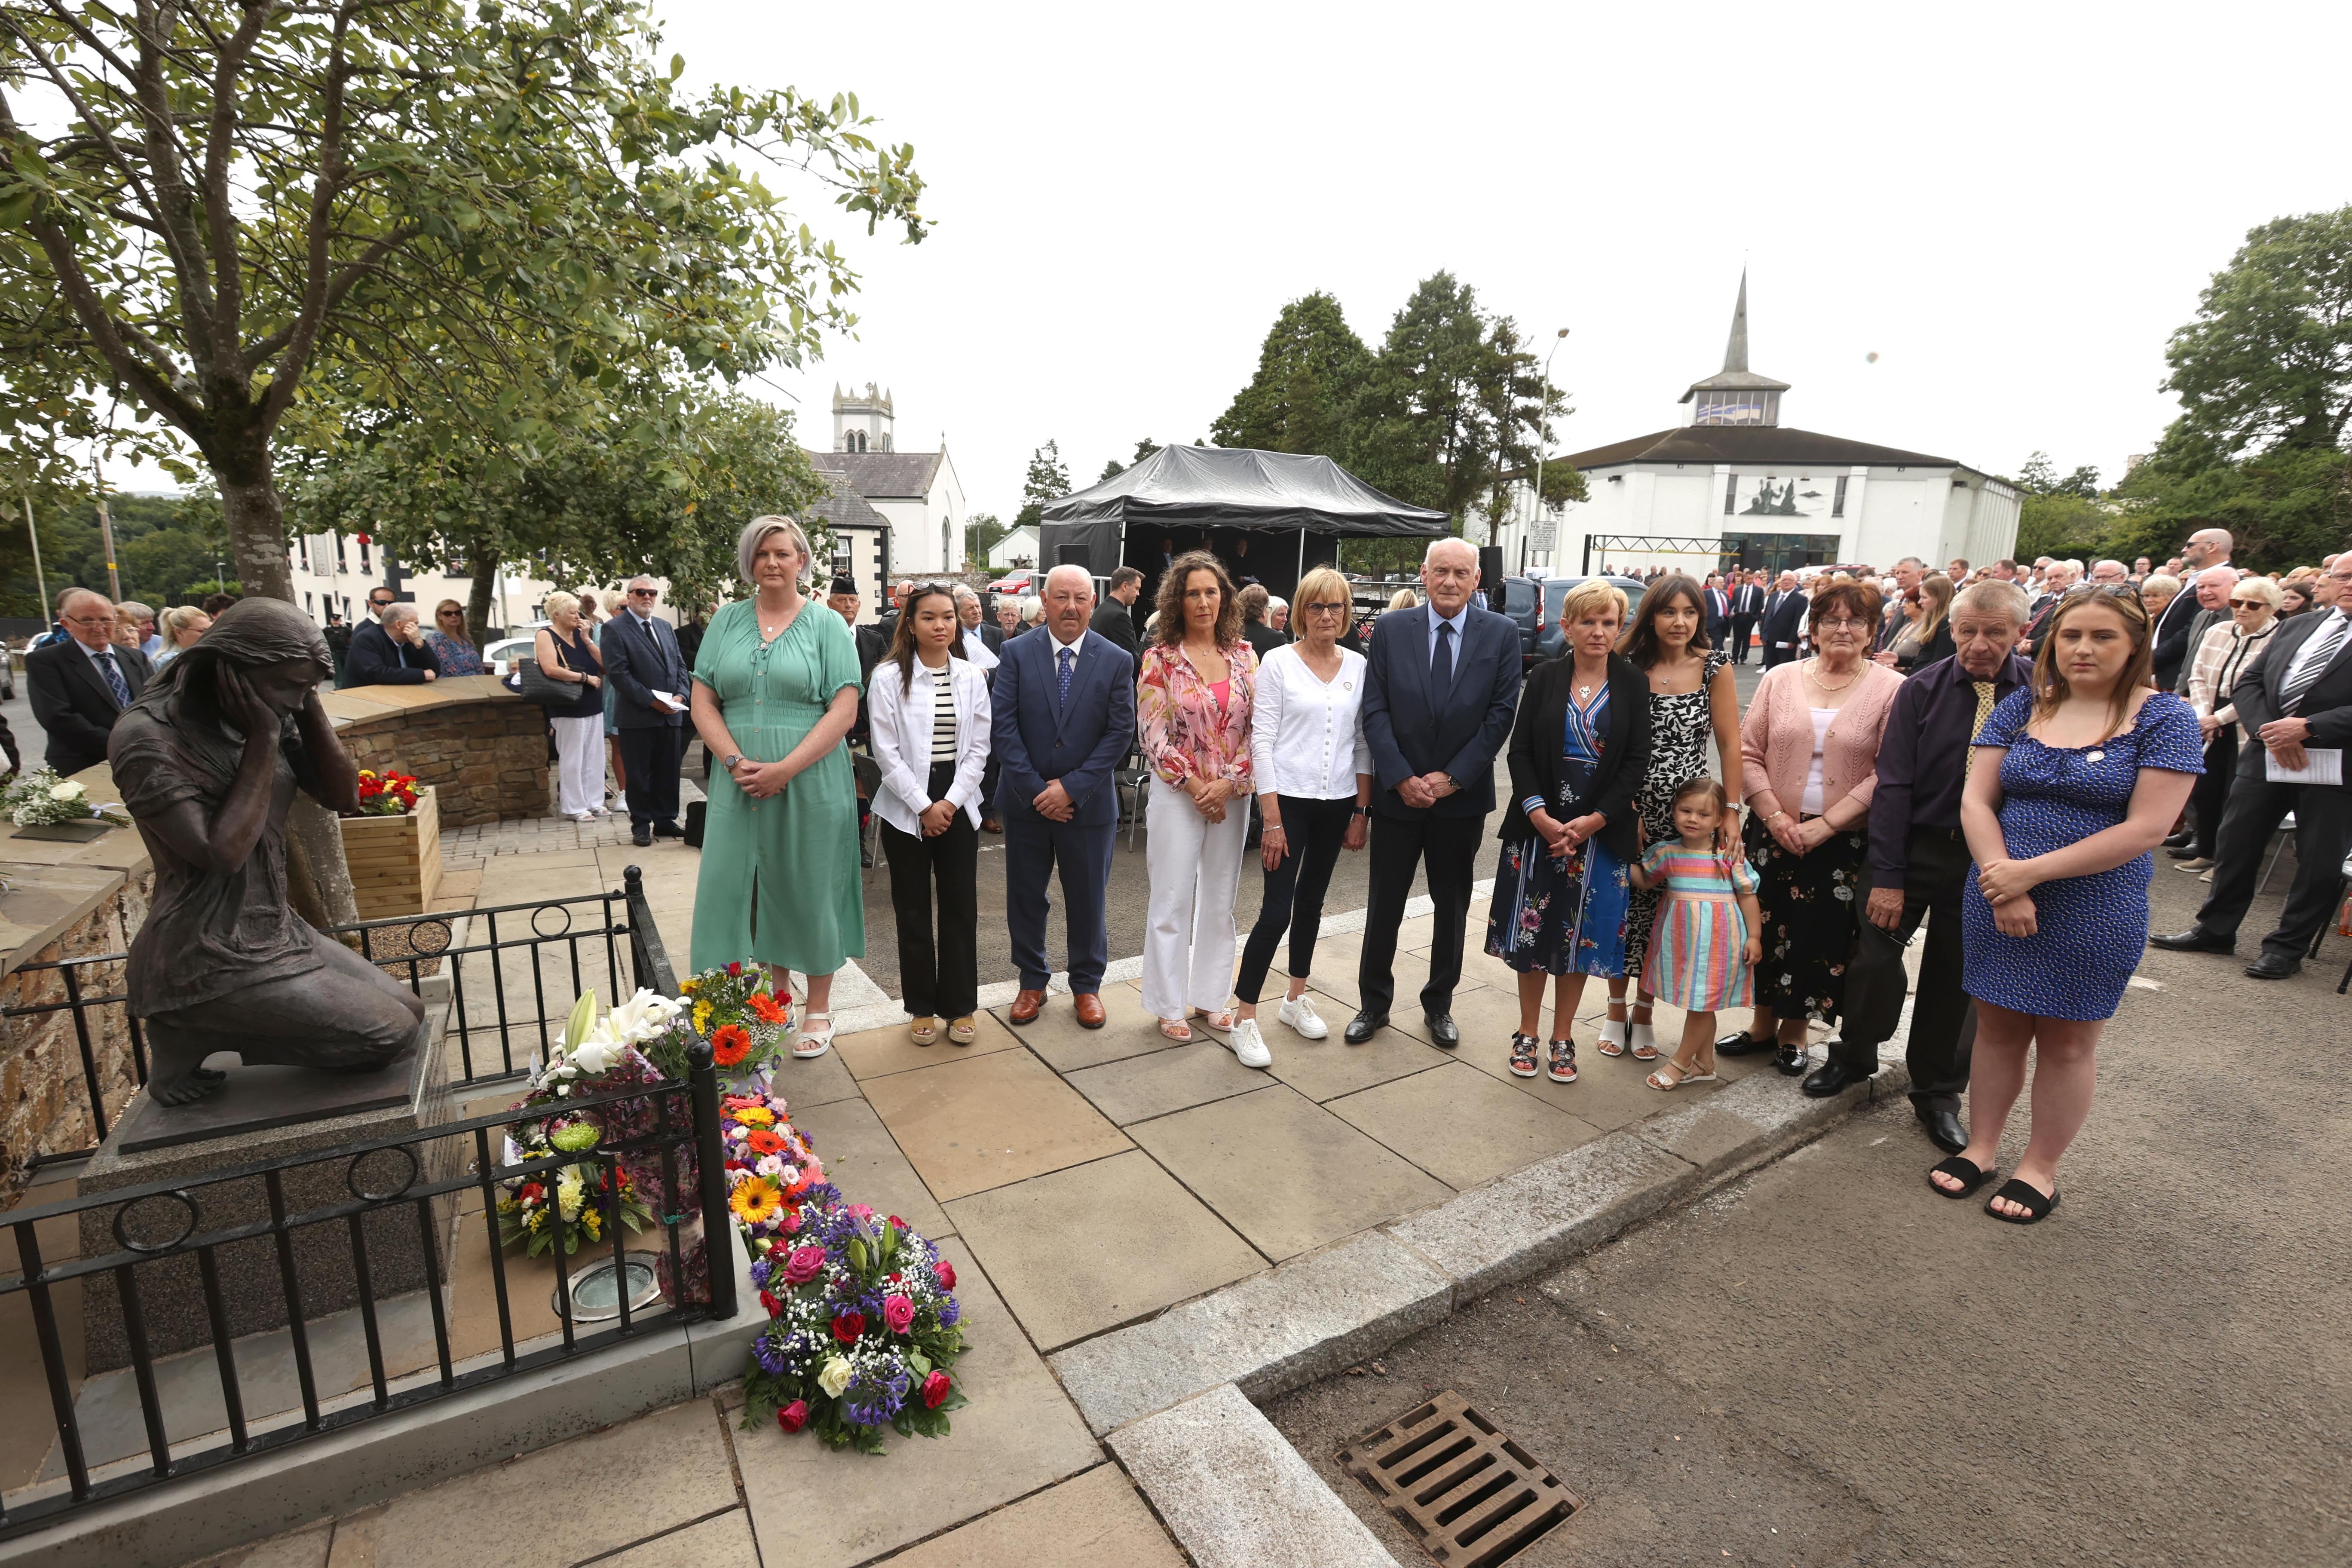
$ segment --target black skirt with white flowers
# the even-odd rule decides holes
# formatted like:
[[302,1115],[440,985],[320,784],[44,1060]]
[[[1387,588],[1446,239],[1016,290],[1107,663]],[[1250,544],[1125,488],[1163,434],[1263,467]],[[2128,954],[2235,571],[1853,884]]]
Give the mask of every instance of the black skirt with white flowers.
[[1856,945],[1858,924],[1866,899],[1867,826],[1837,833],[1802,857],[1789,854],[1772,836],[1759,815],[1749,815],[1743,836],[1747,855],[1759,879],[1759,899],[1763,924],[1761,962],[1754,966],[1754,1001],[1780,1019],[1809,1017],[1834,1023],[1842,1012],[1845,977]]

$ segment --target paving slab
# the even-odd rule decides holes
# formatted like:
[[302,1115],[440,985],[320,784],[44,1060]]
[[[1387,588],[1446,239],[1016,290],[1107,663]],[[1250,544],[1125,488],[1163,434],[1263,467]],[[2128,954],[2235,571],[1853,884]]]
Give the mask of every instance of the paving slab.
[[1255,1273],[1265,1266],[1265,1258],[1148,1154],[1133,1151],[963,1198],[948,1206],[954,1228],[976,1254],[1034,1342],[1049,1351]]
[[1873,1079],[1825,1100],[1805,1097],[1798,1087],[1801,1080],[1775,1072],[1723,1086],[1720,1091],[1692,1106],[1675,1108],[1641,1124],[1636,1132],[1646,1142],[1695,1165],[1709,1179],[1764,1162],[1803,1142],[1862,1105],[1907,1093],[1909,1077],[1896,1047],[1881,1049],[1885,1064]]
[[614,1555],[598,1560],[598,1568],[761,1568],[761,1561],[746,1510],[737,1508],[719,1516],[647,1541]]
[[1183,1568],[1183,1559],[1132,1486],[1115,1465],[1105,1464],[889,1559],[891,1568]]
[[1268,1080],[1264,1071],[1242,1067],[1223,1037],[1202,1032],[1190,1047],[1150,1052],[1070,1073],[1066,1080],[1114,1122],[1123,1125],[1265,1087]]
[[373,1568],[467,1568],[492,1562],[501,1568],[562,1568],[641,1541],[658,1531],[732,1508],[736,1501],[726,1441],[710,1402],[699,1399],[395,1499],[374,1521]]
[[1017,1047],[1023,1041],[998,1019],[985,1012],[978,1016],[975,1039],[971,1046],[957,1047],[947,1042],[943,1021],[938,1042],[928,1047],[914,1044],[904,1022],[835,1038],[834,1052],[860,1081],[934,1066],[955,1056],[972,1056]]
[[1229,1384],[1119,1430],[1109,1440],[1114,1451],[1198,1568],[1395,1568],[1395,1560],[1243,1394]]
[[860,1097],[802,1109],[794,1113],[793,1122],[810,1135],[830,1181],[854,1202],[866,1204],[880,1215],[900,1216],[920,1233],[935,1240],[956,1229],[872,1108]]
[[1124,1151],[1133,1145],[1118,1129],[1027,1050],[1007,1050],[945,1061],[934,1067],[868,1080],[863,1085],[872,1105],[936,1198],[945,1201]]
[[836,1048],[814,1058],[787,1058],[772,1071],[771,1089],[786,1099],[788,1113],[797,1119],[803,1110],[859,1096],[859,1088],[848,1065],[843,1059],[836,1041]]
[[801,1568],[850,1568],[957,1525],[1101,1463],[1102,1451],[966,1247],[950,1239],[940,1250],[956,1267],[969,1349],[956,1369],[972,1403],[952,1415],[950,1435],[940,1439],[888,1437],[887,1454],[877,1457],[827,1447],[808,1432],[787,1436],[772,1425],[733,1433],[743,1489],[764,1561]]
[[1447,1053],[1395,1029],[1383,1029],[1361,1045],[1347,1045],[1342,1035],[1354,1005],[1318,995],[1318,1005],[1331,1030],[1323,1041],[1307,1041],[1276,1023],[1265,1036],[1274,1061],[1269,1072],[1314,1101],[1326,1101],[1387,1081],[1441,1067],[1449,1059]]
[[1055,1371],[1094,1429],[1104,1433],[1224,1383],[1233,1383],[1254,1399],[1264,1399],[1330,1374],[1446,1316],[1453,1301],[1452,1283],[1441,1271],[1383,1235],[1360,1236],[1172,1309],[1152,1321],[1076,1345],[1051,1358]]
[[1388,1233],[1454,1278],[1459,1297],[1476,1296],[1530,1275],[1572,1252],[1585,1250],[1688,1194],[1701,1180],[1696,1167],[1650,1144],[1633,1132],[1620,1131],[1463,1194],[1388,1227]]
[[1455,1190],[1465,1190],[1602,1135],[1605,1130],[1574,1115],[1555,1109],[1461,1062],[1447,1062],[1435,1068],[1327,1102],[1328,1110]]
[[[1085,1029],[1076,1021],[1069,996],[1058,993],[1049,995],[1037,1019],[1024,1026],[1005,1025],[1018,1039],[1057,1071],[1065,1073],[1179,1046],[1159,1033],[1155,1018],[1143,1008],[1139,988],[1124,982],[1106,984],[1100,994],[1106,1012],[1106,1025],[1098,1029]],[[1010,1006],[991,1010],[1002,1023]]]
[[1445,1198],[1448,1188],[1284,1084],[1135,1125],[1129,1134],[1268,1258],[1285,1259]]
[[[1574,1025],[1579,1078],[1573,1084],[1559,1084],[1543,1076],[1529,1079],[1517,1079],[1508,1071],[1508,1027],[1498,1037],[1489,1028],[1474,1033],[1465,1025],[1463,1042],[1454,1054],[1458,1061],[1521,1093],[1605,1130],[1615,1130],[1661,1113],[1685,1107],[1727,1088],[1727,1083],[1697,1083],[1665,1093],[1647,1087],[1646,1078],[1657,1064],[1638,1062],[1629,1055],[1615,1058],[1602,1057],[1596,1048],[1595,1036],[1585,1024]],[[1548,1008],[1544,1021],[1549,1031],[1550,1016]],[[1793,1093],[1793,1082],[1780,1080]]]
[[331,1521],[312,1527],[205,1558],[189,1568],[328,1568],[331,1544],[336,1527]]

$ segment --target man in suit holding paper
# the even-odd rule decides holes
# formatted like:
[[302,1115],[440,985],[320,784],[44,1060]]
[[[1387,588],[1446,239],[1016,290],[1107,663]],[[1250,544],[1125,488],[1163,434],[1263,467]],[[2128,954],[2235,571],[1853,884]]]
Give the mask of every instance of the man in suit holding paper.
[[685,713],[693,679],[670,624],[653,614],[659,592],[653,577],[641,575],[629,581],[625,611],[611,619],[599,641],[605,678],[613,688],[634,845],[649,846],[654,837],[683,837],[678,820]]
[[[2337,557],[2326,575],[2336,596],[2336,607],[2291,618],[2240,676],[2231,696],[2242,721],[2263,743],[2244,749],[2221,826],[2211,891],[2189,931],[2150,939],[2155,946],[2175,951],[2229,952],[2252,899],[2272,836],[2291,811],[2296,818],[2296,874],[2276,929],[2263,938],[2262,953],[2243,972],[2252,978],[2282,979],[2298,973],[2302,957],[2336,907],[2343,859],[2352,846],[2352,791],[2345,784],[2344,751],[2352,745],[2352,552]],[[2281,773],[2333,779],[2331,783],[2281,779]]]

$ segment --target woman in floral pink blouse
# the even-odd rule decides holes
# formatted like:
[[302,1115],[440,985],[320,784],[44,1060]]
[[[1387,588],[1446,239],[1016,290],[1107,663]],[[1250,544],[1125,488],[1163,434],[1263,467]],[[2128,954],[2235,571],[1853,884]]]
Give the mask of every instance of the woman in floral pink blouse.
[[1179,555],[1162,576],[1158,596],[1155,643],[1142,653],[1137,703],[1142,756],[1156,778],[1147,803],[1149,919],[1143,959],[1142,1001],[1171,1039],[1192,1040],[1191,1016],[1221,1033],[1231,1028],[1230,992],[1236,946],[1234,910],[1253,786],[1251,745],[1256,659],[1244,637],[1234,588],[1222,565],[1206,552]]

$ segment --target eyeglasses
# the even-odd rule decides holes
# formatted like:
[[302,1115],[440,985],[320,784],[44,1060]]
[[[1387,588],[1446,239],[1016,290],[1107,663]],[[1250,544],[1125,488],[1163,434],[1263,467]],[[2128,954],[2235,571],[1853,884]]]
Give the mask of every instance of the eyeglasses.
[[632,588],[628,590],[628,597],[654,597],[657,596],[658,590],[651,588],[640,589]]
[[1818,629],[1825,631],[1843,631],[1860,629],[1865,623],[1851,617],[1824,618],[1814,624]]
[[2258,598],[2233,598],[2230,602],[2234,607],[2267,607],[2267,602]]
[[116,625],[115,618],[110,616],[68,616],[63,618],[67,624],[89,627],[103,626],[110,626]]
[[1300,613],[1307,615],[1345,615],[1349,607],[1345,602],[1327,602],[1301,605]]

